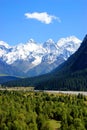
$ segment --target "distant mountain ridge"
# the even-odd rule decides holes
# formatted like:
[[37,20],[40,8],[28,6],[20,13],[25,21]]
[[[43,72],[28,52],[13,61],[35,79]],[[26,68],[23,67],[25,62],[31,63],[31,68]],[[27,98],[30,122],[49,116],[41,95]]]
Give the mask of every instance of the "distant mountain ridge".
[[15,81],[21,78],[10,76],[0,76],[0,84],[4,83],[5,82],[14,81],[15,79]]
[[[5,64],[5,68],[0,66],[0,73],[2,73],[2,72],[6,74],[13,75],[11,74],[18,76],[35,76],[47,73],[51,71],[61,64],[62,63],[67,60],[70,55],[71,55],[79,48],[81,41],[77,38],[75,36],[71,36],[66,38],[62,38],[57,42],[56,43],[51,39],[47,40],[45,43],[41,44],[37,43],[32,39],[29,40],[26,44],[22,44],[22,43],[15,46],[10,46],[6,43],[2,41],[0,41],[0,61],[1,61]],[[10,67],[10,71],[9,69]],[[1,65],[1,62],[0,63]]]
[[36,88],[34,89],[45,90],[64,90],[81,91],[87,91],[87,35],[86,35],[82,42],[80,47],[79,48],[74,54],[69,57],[67,61],[61,64],[61,65],[51,72],[47,74],[41,75],[43,76],[38,76],[30,78],[26,78],[21,80],[6,83],[5,85],[10,86],[12,85],[17,86],[15,85],[22,86],[20,85],[27,86],[33,86]]

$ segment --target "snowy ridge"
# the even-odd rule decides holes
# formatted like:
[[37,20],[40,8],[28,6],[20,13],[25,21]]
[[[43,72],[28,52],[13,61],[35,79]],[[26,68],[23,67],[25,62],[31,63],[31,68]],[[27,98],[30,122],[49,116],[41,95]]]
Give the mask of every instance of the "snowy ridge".
[[82,43],[81,42],[81,40],[80,40],[74,36],[72,36],[65,38],[61,38],[57,43],[58,46],[60,47],[66,45],[68,43],[72,42],[76,44]]
[[[24,72],[28,72],[30,69],[35,67],[41,64],[41,67],[45,62],[46,67],[49,66],[47,67],[51,66],[52,68],[51,70],[55,68],[58,65],[64,61],[68,59],[68,57],[74,53],[79,47],[81,43],[81,41],[77,38],[75,36],[71,36],[66,38],[61,38],[57,43],[55,42],[51,39],[48,40],[42,44],[40,44],[36,42],[32,39],[31,39],[26,43],[25,44],[21,43],[15,46],[10,46],[6,43],[2,41],[0,41],[0,58],[5,62],[10,65],[17,67],[21,66],[20,70]],[[43,66],[42,68],[39,69],[43,69]]]
[[0,41],[0,48],[3,47],[9,49],[10,47],[6,42],[2,41]]

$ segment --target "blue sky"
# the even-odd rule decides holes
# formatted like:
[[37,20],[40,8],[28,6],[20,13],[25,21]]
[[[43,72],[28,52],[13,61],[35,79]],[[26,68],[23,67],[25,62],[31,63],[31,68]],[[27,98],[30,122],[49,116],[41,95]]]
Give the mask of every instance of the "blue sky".
[[32,38],[36,41],[39,42],[43,42],[51,38],[55,41],[58,41],[59,38],[65,37],[69,36],[74,35],[80,39],[82,40],[87,32],[87,0],[0,0],[0,40],[2,40],[6,42],[11,45],[16,45],[16,44],[21,42],[23,43]]

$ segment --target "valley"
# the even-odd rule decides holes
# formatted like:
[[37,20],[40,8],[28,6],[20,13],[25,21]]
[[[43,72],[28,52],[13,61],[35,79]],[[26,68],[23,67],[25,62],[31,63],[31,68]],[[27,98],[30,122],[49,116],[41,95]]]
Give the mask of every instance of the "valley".
[[87,26],[87,0],[12,0],[0,0],[0,130],[87,130]]
[[21,92],[19,91],[24,92],[39,92],[37,93],[42,92],[52,94],[61,94],[72,95],[76,95],[81,94],[85,96],[87,96],[87,91],[61,91],[47,90],[34,90],[34,87],[1,87],[0,85],[0,91],[17,91]]
[[[50,72],[49,73],[37,76],[30,77],[24,78],[20,78],[16,80],[14,80],[8,81],[8,78],[6,82],[1,83],[2,86],[9,87],[25,87],[30,86],[34,87],[35,90],[48,90],[65,91],[87,91],[87,35],[86,35],[83,40],[80,46],[76,52],[70,56],[67,60]],[[42,66],[41,68],[43,68]],[[10,80],[10,77],[9,78]]]

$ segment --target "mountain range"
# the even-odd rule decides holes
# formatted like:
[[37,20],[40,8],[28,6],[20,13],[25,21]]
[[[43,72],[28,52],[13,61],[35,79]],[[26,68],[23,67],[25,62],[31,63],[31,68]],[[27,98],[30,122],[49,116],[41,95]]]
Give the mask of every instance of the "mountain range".
[[77,51],[68,58],[68,60],[63,63],[55,69],[52,71],[50,73],[39,76],[34,77],[30,78],[18,79],[20,80],[12,81],[4,84],[2,85],[11,86],[32,86],[36,88],[34,89],[47,90],[72,90],[79,91],[79,90],[83,91],[87,91],[87,35],[86,35]]
[[59,42],[55,42],[51,39],[50,39],[43,43],[38,43],[31,39],[26,43],[25,44],[21,43],[15,46],[11,46],[6,43],[2,41],[0,41],[0,74],[4,74],[14,76],[21,76],[25,77],[26,76],[30,77],[44,74],[50,72],[64,62],[74,53],[76,52],[79,47],[81,43],[81,40],[80,40],[74,36],[71,36],[66,38],[61,38],[61,39],[57,41]]

